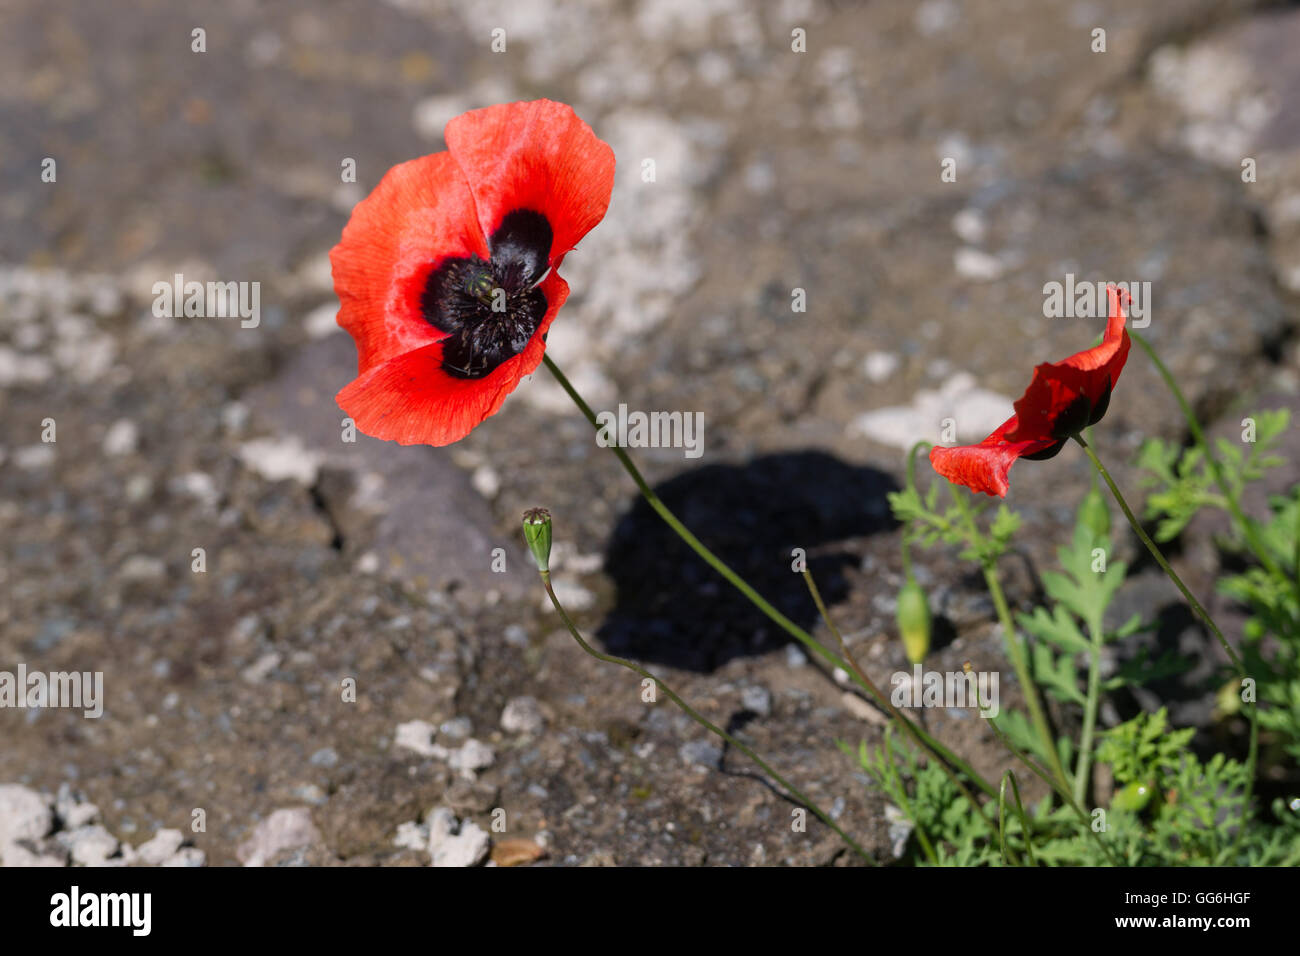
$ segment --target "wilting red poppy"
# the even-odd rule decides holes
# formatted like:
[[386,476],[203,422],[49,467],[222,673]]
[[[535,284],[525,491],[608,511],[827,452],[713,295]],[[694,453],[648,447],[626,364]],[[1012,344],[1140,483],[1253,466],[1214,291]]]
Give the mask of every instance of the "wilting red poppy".
[[565,255],[604,216],[612,191],[615,155],[567,105],[542,100],[495,106],[463,114],[449,122],[444,133],[448,150],[393,166],[371,194],[357,205],[330,257],[339,303],[338,323],[354,338],[358,352],[358,377],[336,395],[338,403],[364,433],[403,444],[445,445],[460,439],[501,407],[510,392],[541,363],[547,331],[569,291],[556,271]]
[[951,448],[933,447],[929,457],[935,470],[948,480],[994,496],[1004,497],[1009,489],[1008,472],[1017,459],[1043,460],[1055,456],[1069,439],[1102,418],[1126,360],[1132,342],[1126,330],[1127,292],[1108,286],[1109,321],[1101,344],[1056,363],[1042,363],[1035,368],[1033,379],[1022,397],[1013,405],[1016,413],[979,444]]

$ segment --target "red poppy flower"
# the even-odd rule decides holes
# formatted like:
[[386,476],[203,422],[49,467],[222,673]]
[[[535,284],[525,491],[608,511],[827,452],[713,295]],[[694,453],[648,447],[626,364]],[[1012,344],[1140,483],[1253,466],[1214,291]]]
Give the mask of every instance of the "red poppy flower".
[[1109,321],[1101,344],[1059,362],[1039,364],[1024,395],[1014,404],[1015,414],[979,444],[952,448],[932,447],[929,458],[936,471],[948,480],[994,496],[1004,497],[1009,489],[1008,476],[1011,466],[1020,458],[1039,460],[1055,457],[1067,440],[1103,417],[1132,343],[1125,327],[1128,293],[1109,285]]
[[542,362],[546,332],[567,297],[569,288],[556,272],[565,254],[603,218],[609,203],[615,165],[613,152],[567,105],[543,100],[490,107],[461,115],[448,123],[445,134],[448,150],[396,165],[355,209],[330,257],[340,308],[337,321],[354,339],[358,350],[358,377],[339,392],[335,400],[365,434],[405,444],[445,445],[457,441],[501,407],[509,393]]

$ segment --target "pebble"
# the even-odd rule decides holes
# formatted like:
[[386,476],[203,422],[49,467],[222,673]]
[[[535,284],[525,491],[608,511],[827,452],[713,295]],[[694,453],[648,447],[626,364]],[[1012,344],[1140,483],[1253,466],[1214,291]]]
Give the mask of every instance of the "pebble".
[[100,812],[98,806],[84,800],[80,794],[74,792],[67,782],[60,785],[55,801],[55,811],[64,829],[75,829],[93,823],[99,818]]
[[458,716],[442,722],[438,729],[441,734],[449,739],[463,740],[469,737],[472,731],[472,723],[468,717]]
[[522,696],[511,699],[503,710],[500,720],[501,728],[509,733],[538,734],[545,728],[545,719],[538,701],[530,696]]
[[163,579],[166,575],[166,567],[163,561],[150,555],[133,555],[124,561],[119,570],[119,577],[125,582],[154,582]]
[[429,846],[429,827],[423,824],[408,821],[399,825],[394,840],[394,846],[415,850],[426,850]]
[[1002,260],[990,254],[971,247],[963,247],[954,254],[954,268],[960,276],[976,281],[992,281],[1001,277],[1005,271],[1006,267]]
[[452,752],[448,758],[448,766],[454,770],[471,773],[486,769],[495,763],[495,754],[491,748],[476,739],[470,738],[460,748]]
[[722,751],[721,747],[709,740],[687,741],[679,747],[678,752],[682,761],[688,765],[697,765],[717,768],[722,758]]
[[117,852],[120,842],[101,825],[89,825],[58,833],[55,839],[68,850],[74,863],[90,866],[102,865]]
[[291,479],[307,486],[314,485],[322,460],[321,455],[304,447],[298,438],[292,436],[276,438],[258,438],[239,445],[238,454],[245,465],[269,481]]
[[312,821],[309,807],[279,808],[256,826],[250,837],[237,848],[236,856],[244,866],[263,866],[281,851],[307,846],[319,840],[319,834]]
[[206,855],[203,851],[195,847],[183,847],[159,865],[163,867],[203,867],[206,862]]
[[309,757],[311,765],[328,768],[336,766],[339,761],[339,756],[333,748],[327,747],[318,750]]
[[0,848],[0,865],[8,868],[25,867],[64,867],[68,865],[68,855],[66,849],[58,845],[36,844],[39,849],[32,849],[25,843],[14,842]]
[[431,858],[431,865],[435,867],[466,867],[478,865],[487,857],[490,847],[490,836],[480,827],[471,821],[459,822],[452,810],[441,806],[431,813],[428,820],[429,839],[428,846]]
[[16,784],[0,785],[0,849],[17,840],[38,840],[50,832],[54,823],[54,816],[48,800],[32,789]]
[[437,757],[446,755],[446,749],[432,743],[436,729],[433,724],[422,720],[414,720],[397,725],[393,746],[410,750],[424,757]]
[[341,330],[336,320],[338,305],[335,301],[320,306],[310,312],[303,320],[303,326],[309,338],[316,339],[324,338]]
[[42,443],[35,445],[27,446],[17,449],[14,453],[14,464],[24,470],[36,470],[49,467],[54,463],[55,457],[54,443]]
[[880,384],[888,380],[897,370],[902,362],[899,356],[893,353],[876,351],[866,355],[863,361],[863,370],[868,380],[875,384]]
[[139,432],[134,422],[128,419],[120,419],[111,425],[105,434],[103,441],[103,452],[109,456],[122,456],[127,455],[135,451],[138,444]]
[[161,865],[179,851],[184,841],[184,836],[180,830],[172,829],[161,829],[149,840],[137,847],[135,851],[140,861],[152,865]]
[[745,687],[741,695],[742,706],[747,710],[761,717],[766,717],[771,713],[772,695],[767,688],[759,686]]

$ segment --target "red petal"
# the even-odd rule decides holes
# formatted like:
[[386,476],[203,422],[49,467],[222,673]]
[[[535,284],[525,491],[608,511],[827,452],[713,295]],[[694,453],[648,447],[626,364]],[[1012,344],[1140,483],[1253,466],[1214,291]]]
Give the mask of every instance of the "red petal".
[[445,132],[448,149],[460,165],[474,195],[482,232],[490,237],[507,213],[520,208],[544,213],[554,233],[549,264],[554,267],[606,213],[612,191],[615,161],[613,152],[568,105],[546,100],[492,106],[464,114],[448,122]]
[[552,273],[541,285],[549,306],[539,328],[523,351],[480,379],[467,379],[450,376],[442,368],[442,344],[435,342],[398,356],[369,369],[338,393],[336,400],[364,434],[404,444],[446,445],[461,439],[484,420],[497,412],[522,378],[535,371],[546,351],[542,337],[568,296],[568,284]]
[[337,246],[330,253],[335,288],[341,304],[337,322],[356,340],[360,375],[391,359],[428,345],[446,336],[427,322],[420,312],[420,296],[429,273],[446,258],[488,254],[486,241],[478,226],[473,198],[458,164],[444,151],[393,166],[370,195],[357,204]]
[[1117,383],[1131,347],[1131,340],[1125,328],[1128,294],[1109,285],[1108,292],[1110,311],[1107,329],[1099,345],[1071,356],[1057,363],[1044,363],[1036,366],[1031,384],[1014,406],[1019,425],[1007,438],[1015,441],[1030,440],[1052,437],[1059,416],[1082,395],[1087,397],[1089,404],[1095,406]]
[[1013,415],[979,444],[949,448],[932,447],[929,458],[936,472],[950,481],[992,496],[1004,497],[1009,489],[1008,475],[1011,467],[1022,456],[1040,452],[1056,443],[1051,439],[1008,441],[1006,436],[1018,426],[1017,417]]

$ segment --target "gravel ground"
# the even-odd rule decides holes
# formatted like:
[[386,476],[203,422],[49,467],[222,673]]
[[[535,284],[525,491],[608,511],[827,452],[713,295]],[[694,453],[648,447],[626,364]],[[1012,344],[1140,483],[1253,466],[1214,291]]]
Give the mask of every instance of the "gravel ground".
[[[974,440],[1005,416],[1034,364],[1085,348],[1098,327],[1043,316],[1043,284],[1066,276],[1151,281],[1150,338],[1216,428],[1257,407],[1300,407],[1296,321],[1300,276],[1300,11],[1240,0],[843,2],[712,0],[199,3],[134,0],[111,5],[15,0],[0,4],[0,457],[0,667],[103,672],[103,712],[0,709],[0,857],[6,865],[850,864],[842,843],[818,822],[792,833],[790,802],[668,704],[646,705],[636,677],[583,656],[548,607],[517,535],[520,511],[543,504],[556,515],[556,583],[588,635],[644,660],[707,716],[748,740],[883,861],[893,855],[887,806],[835,744],[880,739],[879,715],[784,640],[660,527],[555,384],[538,374],[466,440],[446,450],[343,441],[333,395],[355,373],[355,350],[337,327],[327,255],[354,205],[394,162],[440,149],[444,121],[470,107],[542,95],[571,103],[614,148],[620,164],[609,214],[564,264],[573,292],[548,347],[595,407],[702,411],[704,456],[651,448],[635,457],[688,524],[820,638],[827,639],[789,567],[790,548],[803,546],[856,652],[880,676],[907,666],[891,624],[900,575],[899,536],[883,497],[902,480],[904,448],[949,415]],[[926,553],[921,572],[942,617],[932,668],[1005,667],[987,598],[954,555]],[[1071,449],[1049,464],[1020,464],[1010,500],[1034,530],[1008,580],[1014,602],[1033,599],[1033,568],[1051,560],[1089,470]],[[1182,436],[1177,409],[1137,349],[1108,415],[1101,446],[1123,483],[1143,435]],[[153,284],[174,276],[260,282],[261,322],[153,316]],[[1164,578],[1142,564],[1125,601],[1162,619],[1161,641],[1210,660],[1219,652],[1181,617]],[[934,711],[929,729],[988,774],[1001,773],[1005,755],[972,713]],[[1204,595],[1217,572],[1211,521],[1185,534],[1178,565]],[[1175,716],[1206,722],[1203,693],[1191,687]]]

